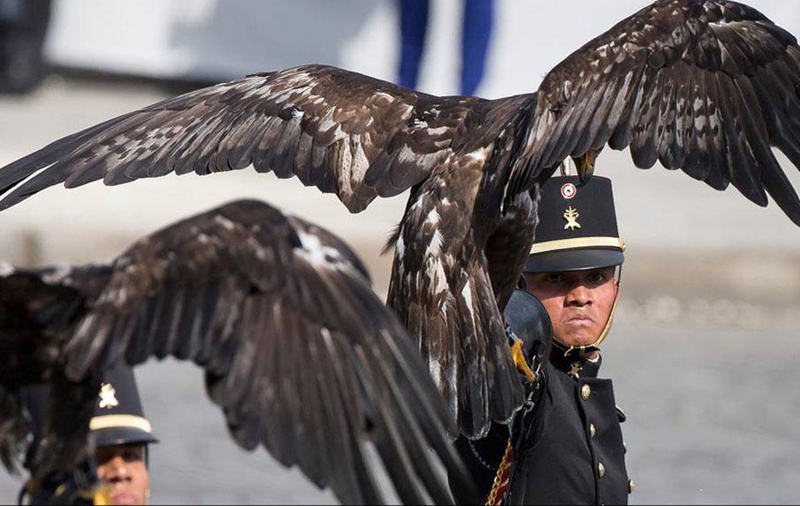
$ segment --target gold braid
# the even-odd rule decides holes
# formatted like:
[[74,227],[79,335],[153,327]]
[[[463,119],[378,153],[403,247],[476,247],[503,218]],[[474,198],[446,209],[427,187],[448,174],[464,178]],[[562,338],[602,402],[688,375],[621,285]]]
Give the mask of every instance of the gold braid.
[[509,481],[509,477],[506,477],[503,481],[503,473],[511,466],[512,444],[510,437],[509,439],[504,454],[495,476],[492,487],[486,500],[485,505],[490,506],[496,506],[501,504],[503,497],[497,497],[499,492],[507,486]]

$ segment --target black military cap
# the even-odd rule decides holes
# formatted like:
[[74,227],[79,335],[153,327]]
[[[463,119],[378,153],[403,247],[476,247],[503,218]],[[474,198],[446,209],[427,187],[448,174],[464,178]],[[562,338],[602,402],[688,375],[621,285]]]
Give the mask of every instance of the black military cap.
[[592,269],[620,265],[624,260],[624,244],[619,237],[611,182],[608,178],[594,176],[583,185],[577,176],[554,176],[541,185],[541,196],[538,206],[539,222],[536,229],[535,239],[523,272],[551,272]]
[[123,364],[119,364],[106,372],[97,400],[94,415],[90,422],[90,427],[98,447],[132,443],[155,443],[159,441],[153,436],[150,422],[145,418],[139,396],[132,368]]

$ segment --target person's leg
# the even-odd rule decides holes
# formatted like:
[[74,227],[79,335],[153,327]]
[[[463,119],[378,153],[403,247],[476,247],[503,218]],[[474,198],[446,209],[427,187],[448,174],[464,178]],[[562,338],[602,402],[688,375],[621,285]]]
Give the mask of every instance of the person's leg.
[[465,0],[462,36],[462,60],[460,88],[461,95],[473,95],[478,87],[484,75],[486,58],[493,25],[493,19],[494,11],[493,0]]
[[0,0],[0,93],[24,93],[33,89],[41,80],[45,72],[45,67],[42,51],[50,17],[51,0]]
[[400,48],[401,52],[398,73],[398,84],[413,89],[417,87],[421,59],[423,54],[426,36],[429,10],[429,0],[399,0],[400,32]]

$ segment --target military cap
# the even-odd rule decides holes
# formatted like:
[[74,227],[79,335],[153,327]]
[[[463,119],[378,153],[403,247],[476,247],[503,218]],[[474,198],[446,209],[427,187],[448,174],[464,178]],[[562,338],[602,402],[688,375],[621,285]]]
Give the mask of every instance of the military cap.
[[[132,368],[122,364],[107,371],[104,376],[104,381],[98,394],[93,417],[90,422],[90,427],[95,438],[96,446],[105,446],[132,443],[155,443],[159,440],[153,436],[150,423],[144,416]],[[25,386],[20,392],[32,425],[35,444],[31,445],[29,452],[35,451],[38,440],[42,437],[46,422],[49,391],[49,385],[44,384]],[[29,468],[33,460],[33,454],[29,453],[25,465]]]
[[624,244],[619,238],[611,181],[606,177],[594,176],[586,183],[581,183],[577,176],[554,176],[541,185],[538,212],[539,221],[535,233],[535,238],[523,272],[551,272],[594,269],[619,265],[624,261]]
[[120,444],[137,443],[155,443],[159,441],[153,436],[151,425],[144,414],[134,376],[133,369],[125,364],[120,364],[108,370],[104,376],[104,380],[97,398],[94,415],[90,422],[90,427],[98,447]]

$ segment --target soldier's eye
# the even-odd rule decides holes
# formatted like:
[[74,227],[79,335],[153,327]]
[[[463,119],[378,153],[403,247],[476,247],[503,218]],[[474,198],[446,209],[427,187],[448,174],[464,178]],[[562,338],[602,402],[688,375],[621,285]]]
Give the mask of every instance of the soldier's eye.
[[599,284],[603,283],[606,279],[606,277],[602,274],[604,273],[596,272],[591,272],[588,277],[590,282],[594,283],[595,284]]
[[143,451],[141,447],[129,447],[131,448],[126,448],[123,454],[123,459],[127,462],[132,462],[136,461],[143,460]]
[[611,269],[603,269],[601,270],[592,271],[587,274],[587,278],[588,282],[593,284],[598,285],[602,284],[614,277],[614,271]]
[[548,273],[545,279],[547,283],[552,284],[559,284],[563,282],[563,277],[564,276],[559,273]]

